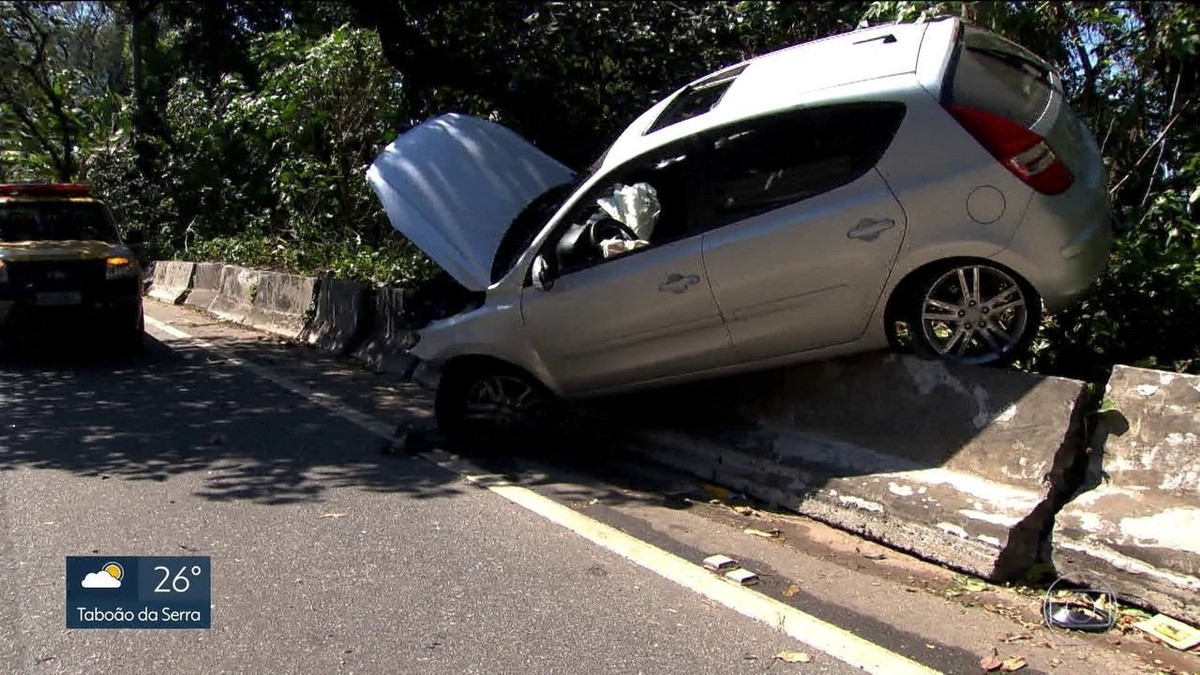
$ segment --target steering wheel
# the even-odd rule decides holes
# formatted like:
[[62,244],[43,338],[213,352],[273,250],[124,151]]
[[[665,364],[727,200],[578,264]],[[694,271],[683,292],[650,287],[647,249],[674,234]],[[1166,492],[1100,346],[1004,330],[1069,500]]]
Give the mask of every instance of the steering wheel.
[[629,241],[635,241],[640,239],[633,230],[623,223],[614,219],[605,217],[588,224],[586,237],[593,250],[598,249],[602,240],[618,235]]

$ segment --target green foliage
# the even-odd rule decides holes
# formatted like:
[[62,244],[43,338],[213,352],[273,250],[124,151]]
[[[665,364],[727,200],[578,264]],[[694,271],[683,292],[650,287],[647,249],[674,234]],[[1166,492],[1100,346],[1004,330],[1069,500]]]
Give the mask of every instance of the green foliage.
[[1073,106],[1096,133],[1107,161],[1113,203],[1132,228],[1118,239],[1107,273],[1077,304],[1047,320],[1026,367],[1101,381],[1115,362],[1200,372],[1200,99],[1200,8],[1183,2],[807,2],[539,1],[427,3],[404,0],[227,0],[212,3],[110,2],[0,2],[0,179],[86,179],[108,200],[127,228],[148,233],[147,256],[224,260],[256,266],[393,283],[430,276],[433,268],[420,252],[390,228],[362,175],[378,150],[408,126],[445,111],[467,112],[501,121],[573,167],[584,168],[634,116],[695,76],[772,49],[865,25],[956,14],[1027,46],[1059,66]]

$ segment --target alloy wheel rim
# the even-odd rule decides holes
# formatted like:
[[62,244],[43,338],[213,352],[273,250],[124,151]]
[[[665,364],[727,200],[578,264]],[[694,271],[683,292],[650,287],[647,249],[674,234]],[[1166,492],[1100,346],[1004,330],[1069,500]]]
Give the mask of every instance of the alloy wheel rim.
[[993,362],[1009,354],[1017,347],[1025,332],[1029,318],[1027,299],[1019,283],[1010,275],[998,269],[983,265],[969,265],[952,269],[941,276],[931,285],[922,300],[920,321],[923,337],[939,357],[957,362],[979,364]]
[[533,426],[540,408],[541,398],[532,385],[522,379],[507,375],[494,375],[475,382],[468,391],[464,413],[464,417],[470,421],[483,423],[499,428],[510,429],[529,428]]

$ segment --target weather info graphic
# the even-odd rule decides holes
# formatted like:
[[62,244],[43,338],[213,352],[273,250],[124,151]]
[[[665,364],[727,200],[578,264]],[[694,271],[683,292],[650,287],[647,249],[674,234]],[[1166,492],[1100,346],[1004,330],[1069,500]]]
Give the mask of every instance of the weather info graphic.
[[142,556],[134,557],[67,556],[66,561],[66,627],[73,629],[111,629],[115,628],[156,629],[206,629],[211,627],[211,565],[209,557],[184,556],[156,557]]

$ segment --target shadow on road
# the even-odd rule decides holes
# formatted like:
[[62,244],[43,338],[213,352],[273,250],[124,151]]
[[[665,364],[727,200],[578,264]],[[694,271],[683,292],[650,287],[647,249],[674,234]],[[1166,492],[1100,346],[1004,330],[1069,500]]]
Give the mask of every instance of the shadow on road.
[[[470,488],[456,474],[411,457],[412,453],[437,447],[437,437],[420,424],[404,446],[371,433],[209,351],[184,340],[167,345],[147,336],[143,354],[117,357],[70,337],[17,349],[0,356],[0,471],[23,469],[66,471],[98,480],[161,481],[189,475],[196,496],[215,501],[243,500],[267,505],[319,501],[328,489],[348,487],[425,498],[450,497]],[[412,420],[413,413],[428,405],[428,393],[390,377],[376,376],[350,363],[267,339],[209,339],[210,343],[229,353],[267,367],[304,386],[334,395],[351,406],[389,421]],[[567,453],[561,445],[519,458],[472,456],[483,468],[528,485],[563,481],[560,469],[583,469],[571,478],[586,481],[599,474],[613,477],[620,444],[615,437],[583,432],[565,438]],[[638,499],[621,490],[597,486],[580,494],[580,500],[600,496],[609,503]]]

